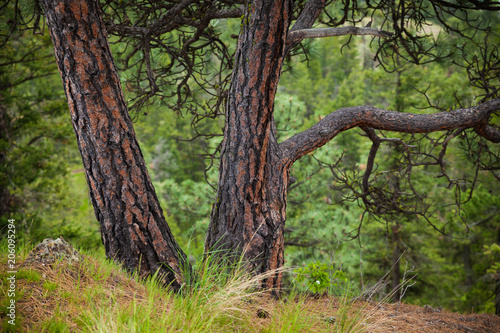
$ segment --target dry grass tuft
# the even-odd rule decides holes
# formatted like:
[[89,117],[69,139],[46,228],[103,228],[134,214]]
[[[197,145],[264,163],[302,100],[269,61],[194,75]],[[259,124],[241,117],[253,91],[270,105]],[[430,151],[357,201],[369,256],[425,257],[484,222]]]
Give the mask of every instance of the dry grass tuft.
[[[57,263],[53,265],[35,264],[26,269],[20,276],[28,276],[27,280],[19,278],[17,288],[23,296],[17,302],[18,308],[24,318],[22,328],[28,331],[36,331],[40,329],[45,329],[48,324],[56,326],[65,324],[72,331],[77,331],[81,320],[82,314],[87,307],[98,308],[105,308],[118,305],[126,305],[134,302],[143,303],[147,298],[147,291],[145,286],[121,270],[110,271],[106,264],[98,261],[91,257],[86,256],[84,261],[80,264],[71,266],[65,263]],[[36,275],[40,278],[34,282],[30,277]],[[166,310],[169,303],[164,303]]]

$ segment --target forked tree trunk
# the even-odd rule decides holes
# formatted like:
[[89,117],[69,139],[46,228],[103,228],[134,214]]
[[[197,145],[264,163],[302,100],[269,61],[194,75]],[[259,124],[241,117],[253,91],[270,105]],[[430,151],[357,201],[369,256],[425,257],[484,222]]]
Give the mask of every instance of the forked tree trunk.
[[171,284],[174,289],[179,288],[183,282],[181,267],[185,260],[185,256],[174,239],[166,222],[156,194],[145,165],[128,112],[117,73],[109,47],[104,27],[96,0],[65,1],[61,0],[41,0],[55,48],[55,54],[68,101],[73,125],[84,166],[92,203],[101,228],[101,233],[107,256],[120,262],[129,270],[139,270],[141,274],[150,274],[158,271],[165,283]]
[[[217,200],[213,207],[211,221],[206,239],[206,250],[226,250],[232,255],[243,254],[243,258],[255,274],[283,267],[284,229],[286,205],[286,196],[289,177],[289,165],[284,163],[281,152],[276,141],[273,112],[274,99],[282,67],[287,33],[290,22],[290,1],[261,1],[253,2],[246,12],[239,38],[231,85],[228,98],[223,146],[221,156],[219,182]],[[265,285],[269,288],[279,288],[282,274],[278,273],[266,280]]]
[[[292,29],[297,36],[286,42],[291,18],[291,0],[257,0],[246,6],[236,53],[235,64],[227,103],[225,131],[221,159],[217,200],[213,207],[206,243],[206,250],[227,249],[232,254],[242,253],[250,268],[257,274],[282,267],[283,263],[286,198],[290,166],[302,156],[322,146],[343,131],[356,127],[412,133],[422,133],[472,127],[480,135],[493,142],[500,142],[500,132],[487,124],[490,114],[498,109],[500,99],[491,100],[477,107],[427,115],[401,113],[364,106],[346,108],[330,113],[310,128],[278,144],[276,140],[273,106],[285,52],[303,38],[304,29],[311,27],[325,4],[325,0],[310,0]],[[183,282],[181,267],[187,260],[175,241],[165,220],[139,148],[126,106],[108,44],[96,0],[41,0],[55,47],[56,57],[69,104],[74,128],[85,168],[91,196],[97,218],[101,225],[101,232],[107,255],[120,261],[130,270],[138,269],[145,273],[158,272],[175,288],[179,288]],[[276,273],[265,281],[265,287],[280,289],[282,273]]]

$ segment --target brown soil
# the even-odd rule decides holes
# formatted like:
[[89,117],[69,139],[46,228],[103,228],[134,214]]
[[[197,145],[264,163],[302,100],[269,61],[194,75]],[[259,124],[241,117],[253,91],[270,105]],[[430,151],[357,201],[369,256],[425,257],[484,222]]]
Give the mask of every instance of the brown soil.
[[[357,302],[353,307],[354,311],[363,307],[363,312],[367,315],[366,319],[368,326],[367,332],[379,333],[386,332],[419,332],[424,333],[437,332],[456,333],[460,332],[475,333],[495,333],[500,332],[500,317],[490,314],[463,314],[450,312],[440,309],[434,309],[428,306],[423,307],[402,303],[401,305],[385,303],[381,304],[361,302]],[[332,303],[332,298],[323,298],[325,299],[307,301],[306,307],[311,307],[316,313],[320,312],[326,307],[337,307],[337,300],[333,301],[333,305],[327,306]]]

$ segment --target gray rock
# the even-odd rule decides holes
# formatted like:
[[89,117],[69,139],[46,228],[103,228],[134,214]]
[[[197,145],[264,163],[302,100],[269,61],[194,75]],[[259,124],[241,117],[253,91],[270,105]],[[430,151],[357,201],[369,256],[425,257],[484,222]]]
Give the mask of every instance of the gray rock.
[[58,261],[64,261],[70,264],[77,263],[83,260],[83,257],[67,242],[66,242],[62,236],[54,240],[50,238],[45,239],[34,248],[29,254],[23,265],[28,265],[32,264],[39,263],[46,265],[52,264]]

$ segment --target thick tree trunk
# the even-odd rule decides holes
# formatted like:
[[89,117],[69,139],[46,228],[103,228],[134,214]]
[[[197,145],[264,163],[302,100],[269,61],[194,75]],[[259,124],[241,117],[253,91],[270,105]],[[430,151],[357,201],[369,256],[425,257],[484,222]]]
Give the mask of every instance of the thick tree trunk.
[[[246,11],[239,39],[226,113],[225,135],[221,155],[219,182],[217,200],[213,207],[211,221],[206,240],[206,250],[224,249],[231,250],[231,255],[241,254],[254,273],[260,273],[279,268],[283,265],[285,210],[286,212],[286,196],[289,177],[289,164],[285,164],[276,141],[273,108],[275,94],[282,67],[287,33],[290,21],[290,1],[254,1]],[[265,280],[265,287],[278,289],[281,284],[281,272]]]
[[123,263],[128,270],[137,270],[146,275],[158,271],[165,283],[169,283],[174,289],[179,288],[183,281],[181,267],[185,260],[185,256],[175,241],[165,220],[143,159],[127,109],[108,43],[97,2],[93,0],[71,1],[42,0],[42,4],[55,48],[55,53],[68,102],[73,124],[84,166],[96,217],[101,226],[101,233],[107,256]]

